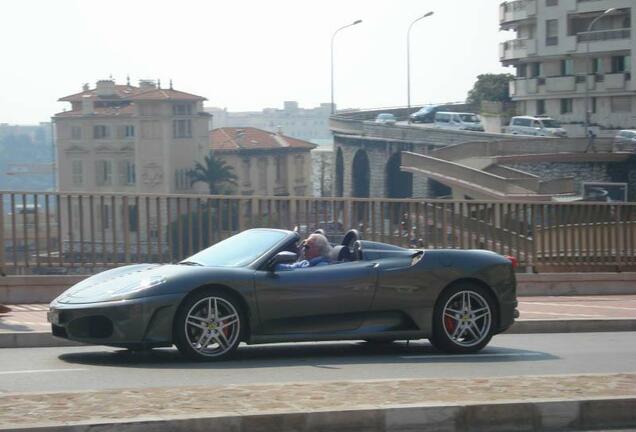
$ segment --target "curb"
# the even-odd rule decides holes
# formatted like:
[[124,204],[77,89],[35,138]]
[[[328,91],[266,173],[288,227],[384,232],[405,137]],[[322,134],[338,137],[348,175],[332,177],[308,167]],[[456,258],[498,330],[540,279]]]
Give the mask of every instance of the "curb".
[[[507,330],[503,334],[561,333],[604,332],[636,331],[636,319],[621,318],[611,319],[580,319],[558,320],[518,320]],[[48,347],[85,346],[87,345],[55,337],[50,332],[17,332],[15,333],[0,333],[0,348],[25,348]]]
[[103,431],[136,432],[146,431],[161,432],[204,432],[249,431],[308,432],[331,430],[338,431],[362,432],[469,431],[474,432],[539,430],[550,431],[629,428],[636,426],[636,398],[623,397],[580,400],[561,400],[517,401],[499,403],[448,405],[406,406],[345,410],[334,410],[303,412],[288,412],[185,418],[141,418],[131,421],[82,422],[77,424],[55,425],[40,424],[20,427],[0,426],[0,430],[10,430],[28,432],[99,432]]

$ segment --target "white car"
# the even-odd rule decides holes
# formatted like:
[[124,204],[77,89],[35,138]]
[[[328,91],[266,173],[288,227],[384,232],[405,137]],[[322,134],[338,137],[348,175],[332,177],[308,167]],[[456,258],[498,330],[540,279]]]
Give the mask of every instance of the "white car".
[[632,151],[636,149],[636,130],[620,130],[614,138],[614,145],[616,150],[632,150]]
[[375,119],[375,123],[385,124],[389,125],[393,125],[395,124],[397,120],[394,114],[390,113],[379,113]]
[[505,132],[508,133],[518,135],[529,135],[551,137],[567,137],[567,133],[556,120],[547,117],[535,116],[516,116],[511,119],[509,126],[505,128]]
[[435,115],[435,126],[444,129],[452,129],[483,132],[484,130],[483,126],[478,116],[473,113],[451,112],[437,112]]

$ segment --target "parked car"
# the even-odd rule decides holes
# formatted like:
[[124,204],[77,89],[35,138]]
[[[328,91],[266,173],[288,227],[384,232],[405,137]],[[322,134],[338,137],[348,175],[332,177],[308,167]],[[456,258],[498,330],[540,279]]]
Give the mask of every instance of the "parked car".
[[421,108],[417,111],[409,115],[409,123],[434,123],[435,114],[439,111],[443,110],[444,106],[432,105],[426,105]]
[[484,129],[479,118],[476,114],[472,113],[439,112],[435,113],[435,126],[439,128],[474,131],[484,131]]
[[375,123],[393,125],[395,124],[397,120],[394,114],[390,113],[381,113],[379,114],[378,114],[375,120]]
[[528,135],[552,137],[567,137],[567,133],[556,120],[542,116],[516,116],[511,118],[510,124],[504,129],[505,133],[520,135]]
[[54,336],[90,344],[140,349],[175,345],[183,355],[196,360],[212,360],[227,357],[235,351],[240,342],[251,344],[323,340],[354,340],[385,341],[427,338],[440,350],[453,353],[472,353],[486,347],[492,336],[509,329],[517,315],[516,283],[513,259],[485,250],[408,249],[384,243],[362,240],[357,230],[350,230],[332,252],[333,264],[288,271],[276,271],[276,264],[296,261],[301,236],[293,231],[259,228],[244,231],[201,251],[177,264],[134,264],[106,271],[90,277],[68,289],[51,303],[48,317]]
[[614,145],[616,150],[636,150],[636,130],[620,130],[614,138]]

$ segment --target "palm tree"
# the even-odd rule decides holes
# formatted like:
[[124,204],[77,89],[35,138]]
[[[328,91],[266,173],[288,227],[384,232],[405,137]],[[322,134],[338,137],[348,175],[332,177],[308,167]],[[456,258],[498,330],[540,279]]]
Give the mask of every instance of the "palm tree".
[[195,162],[195,169],[187,171],[187,174],[190,179],[191,185],[198,182],[203,182],[208,184],[210,194],[215,195],[220,193],[220,186],[225,183],[236,185],[237,176],[233,173],[233,167],[227,165],[225,161],[214,156],[211,151],[204,159],[204,165],[199,162]]

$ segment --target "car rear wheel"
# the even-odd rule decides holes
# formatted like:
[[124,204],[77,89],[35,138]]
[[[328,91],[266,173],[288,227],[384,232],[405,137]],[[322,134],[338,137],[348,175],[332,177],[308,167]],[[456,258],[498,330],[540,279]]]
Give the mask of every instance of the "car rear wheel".
[[231,296],[225,293],[214,290],[204,290],[186,299],[176,314],[174,332],[176,346],[183,355],[194,360],[201,360],[206,361],[226,358],[234,352],[240,342],[243,322],[241,309],[237,301]]
[[460,283],[443,292],[436,305],[434,315],[432,344],[441,351],[453,353],[472,353],[480,350],[488,344],[494,332],[496,320],[496,310],[490,293],[481,286],[469,283]]

